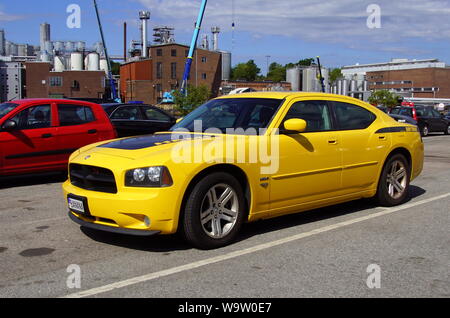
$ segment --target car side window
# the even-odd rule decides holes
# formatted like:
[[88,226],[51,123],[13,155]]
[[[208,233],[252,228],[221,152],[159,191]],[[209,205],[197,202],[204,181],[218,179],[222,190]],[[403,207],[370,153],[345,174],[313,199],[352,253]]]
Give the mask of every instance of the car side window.
[[306,132],[314,132],[327,131],[332,129],[331,118],[328,106],[326,101],[301,101],[293,104],[285,117],[281,126],[283,129],[284,125],[284,122],[289,119],[296,118],[302,119],[306,121],[307,125]]
[[135,106],[124,106],[126,107],[121,107],[119,108],[112,114],[111,119],[122,120],[141,120],[143,119],[139,108]]
[[371,125],[377,117],[373,113],[359,106],[347,103],[341,102],[331,102],[334,107],[335,112],[337,120],[340,130],[352,130],[365,129]]
[[441,116],[439,112],[434,109],[431,109],[432,114],[434,118],[440,118]]
[[95,121],[95,118],[91,108],[87,106],[77,105],[61,104],[57,104],[60,126],[66,126],[79,125],[89,123]]
[[12,121],[16,122],[18,130],[37,129],[42,128],[47,128],[51,127],[51,105],[39,105],[37,106],[33,106],[26,109],[22,111],[11,119]]
[[170,118],[166,115],[159,111],[153,108],[149,107],[148,107],[146,108],[145,109],[145,114],[147,119],[150,120],[162,121],[166,122],[170,122]]
[[413,117],[412,110],[411,108],[403,108],[400,113],[400,115],[409,116],[409,117]]

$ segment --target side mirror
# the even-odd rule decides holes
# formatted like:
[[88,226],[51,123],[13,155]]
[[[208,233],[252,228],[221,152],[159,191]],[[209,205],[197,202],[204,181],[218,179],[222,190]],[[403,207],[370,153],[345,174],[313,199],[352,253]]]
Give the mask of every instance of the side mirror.
[[293,118],[284,122],[284,128],[286,132],[284,133],[300,133],[306,131],[307,127],[307,123],[305,120],[297,118]]
[[13,130],[17,128],[17,125],[15,121],[11,120],[7,120],[2,126],[2,130],[9,131]]
[[176,121],[176,123],[178,123],[182,120],[183,120],[184,117],[180,117],[182,118],[178,118]]

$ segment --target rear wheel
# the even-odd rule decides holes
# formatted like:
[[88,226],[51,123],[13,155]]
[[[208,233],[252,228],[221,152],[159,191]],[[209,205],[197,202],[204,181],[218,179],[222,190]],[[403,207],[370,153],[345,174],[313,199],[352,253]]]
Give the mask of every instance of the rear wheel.
[[221,172],[217,172],[207,176],[198,182],[189,195],[186,203],[182,221],[184,237],[194,246],[201,249],[209,249],[221,247],[230,244],[236,237],[244,221],[246,213],[244,194],[240,183],[230,174]]
[[388,159],[383,168],[380,178],[377,193],[377,198],[380,204],[384,206],[394,206],[403,203],[407,197],[410,179],[410,169],[406,158],[401,154],[396,154]]
[[450,125],[448,125],[444,131],[445,136],[446,135],[449,135],[450,133]]
[[429,135],[429,129],[428,125],[424,125],[421,130],[421,134],[424,138],[425,137]]

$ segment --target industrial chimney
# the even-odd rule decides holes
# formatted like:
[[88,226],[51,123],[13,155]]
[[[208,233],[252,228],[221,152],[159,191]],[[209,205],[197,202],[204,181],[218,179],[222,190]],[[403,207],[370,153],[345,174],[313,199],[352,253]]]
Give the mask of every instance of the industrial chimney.
[[[48,23],[44,23],[40,25],[40,49],[42,54],[45,50],[45,43],[49,41],[51,41],[50,26]],[[52,52],[48,52],[46,53],[50,53]]]
[[148,55],[148,27],[147,25],[150,18],[150,12],[148,11],[140,11],[139,13],[139,17],[141,21],[142,25],[142,57],[147,59]]
[[216,26],[211,28],[211,31],[213,35],[213,49],[214,51],[218,51],[219,49],[218,40],[218,36],[221,31],[219,27]]

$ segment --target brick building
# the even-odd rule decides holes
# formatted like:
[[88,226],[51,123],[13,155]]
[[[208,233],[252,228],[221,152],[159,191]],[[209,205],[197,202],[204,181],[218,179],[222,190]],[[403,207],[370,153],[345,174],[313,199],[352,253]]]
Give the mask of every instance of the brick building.
[[52,71],[52,67],[50,63],[46,62],[29,62],[25,64],[26,90],[26,98],[69,98],[92,99],[103,99],[105,95],[105,81],[106,75],[104,71],[66,71],[58,72]]
[[431,67],[429,68],[423,68],[403,70],[395,70],[383,71],[367,72],[366,78],[369,83],[369,90],[382,90],[384,89],[392,91],[399,95],[406,97],[439,98],[450,98],[450,68],[443,68]]
[[[120,73],[121,77],[121,95],[124,101],[137,100],[152,104],[160,102],[163,96],[164,92],[169,92],[175,89],[178,89],[182,81],[186,59],[189,50],[189,46],[174,43],[151,46],[149,52],[150,59],[131,61],[122,65]],[[198,48],[194,55],[189,79],[189,83],[195,86],[206,85],[212,92],[213,96],[218,96],[222,77],[222,56],[220,52],[205,50]]]

